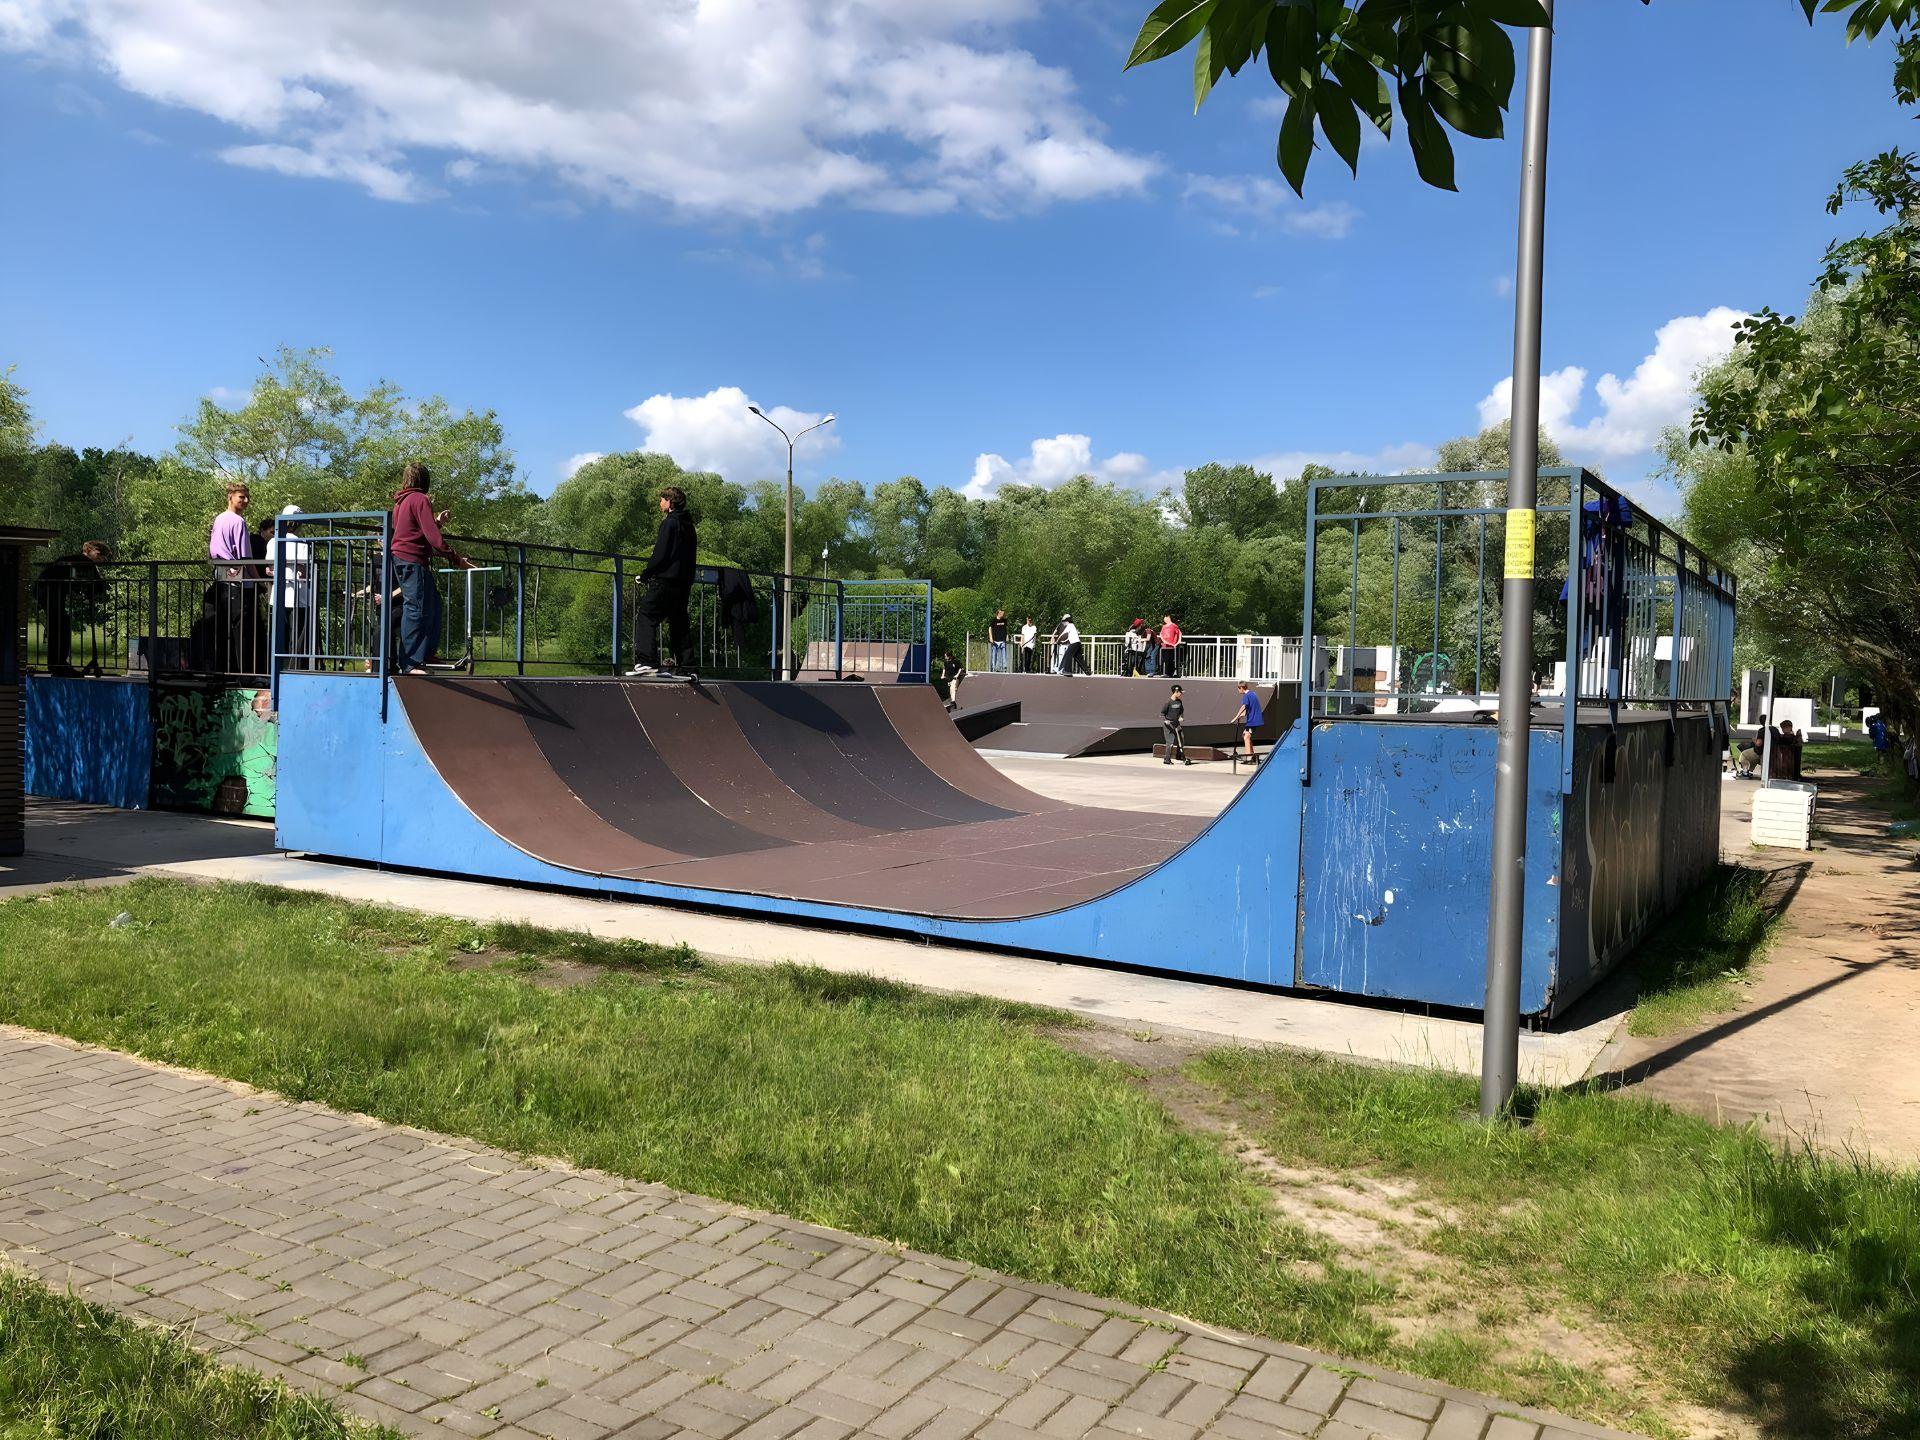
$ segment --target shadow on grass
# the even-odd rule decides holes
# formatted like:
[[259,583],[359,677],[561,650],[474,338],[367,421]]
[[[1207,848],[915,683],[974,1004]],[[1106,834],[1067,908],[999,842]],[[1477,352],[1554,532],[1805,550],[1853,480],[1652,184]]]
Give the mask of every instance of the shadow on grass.
[[[1818,1328],[1799,1327],[1754,1338],[1733,1357],[1728,1377],[1752,1406],[1766,1435],[1890,1437],[1920,1435],[1920,1172],[1886,1170],[1855,1156],[1828,1157],[1810,1149],[1754,1146],[1744,1156],[1745,1163],[1716,1177],[1742,1226],[1754,1240],[1792,1248],[1805,1258],[1798,1285],[1803,1298],[1830,1322]],[[1847,1344],[1832,1337],[1850,1331]]]
[[1725,863],[1642,944],[1634,960],[1637,996],[1631,1028],[1633,1034],[1655,1036],[1689,1028],[1710,1014],[1734,1008],[1740,997],[1738,986],[1764,956],[1773,932],[1812,867],[1806,861],[1766,869]]

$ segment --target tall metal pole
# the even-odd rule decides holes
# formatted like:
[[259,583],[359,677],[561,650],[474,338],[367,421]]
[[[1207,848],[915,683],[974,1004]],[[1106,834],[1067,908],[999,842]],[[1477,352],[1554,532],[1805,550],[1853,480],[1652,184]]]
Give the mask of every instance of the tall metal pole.
[[[1525,895],[1525,853],[1533,648],[1534,550],[1537,481],[1544,224],[1553,2],[1542,0],[1550,25],[1529,31],[1515,291],[1516,301],[1504,577],[1493,844],[1480,1095],[1480,1117],[1491,1120],[1505,1114],[1517,1083],[1520,979]],[[1569,685],[1563,704],[1574,705],[1576,687]]]
[[795,675],[791,643],[793,571],[793,484],[795,448],[797,441],[813,431],[833,422],[837,417],[830,413],[820,420],[790,436],[782,427],[756,405],[748,405],[749,411],[763,420],[780,433],[788,448],[788,461],[786,477],[783,574],[781,584],[783,599],[782,623],[776,638],[782,658],[779,665],[781,679],[792,680]]
[[792,620],[794,563],[793,558],[793,496],[794,440],[788,439],[788,461],[785,490],[785,526],[784,531],[783,590],[784,604],[781,630],[782,642],[782,679],[793,680]]

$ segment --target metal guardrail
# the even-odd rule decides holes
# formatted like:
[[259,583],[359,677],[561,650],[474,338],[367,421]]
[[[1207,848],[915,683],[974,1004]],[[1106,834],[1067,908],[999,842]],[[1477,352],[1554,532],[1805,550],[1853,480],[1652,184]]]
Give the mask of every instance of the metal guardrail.
[[[390,673],[397,653],[395,587],[387,565],[390,520],[382,511],[277,516],[268,556],[229,563],[209,559],[45,565],[34,582],[26,659],[32,669],[62,674],[192,676],[211,682],[268,684],[279,670],[312,669],[376,675]],[[619,674],[632,664],[640,629],[640,578],[648,557],[449,534],[448,542],[476,568],[433,567],[443,612],[436,659],[446,667],[477,674]],[[700,674],[761,679],[784,674],[783,647],[796,670],[812,678],[849,673],[855,662],[869,679],[930,679],[931,585],[920,581],[857,581],[701,566],[690,591],[690,647]],[[777,623],[790,593],[795,632],[784,648]],[[884,671],[872,661],[881,653],[895,662]]]
[[[1298,682],[1303,644],[1299,637],[1250,635],[1184,636],[1170,669],[1158,647],[1143,652],[1127,652],[1124,635],[1082,636],[1081,655],[1087,673],[1097,677],[1125,677],[1134,674],[1188,678],[1245,679],[1270,683]],[[995,667],[989,640],[969,635],[966,641],[965,667],[974,674],[1017,670],[1021,660],[1019,646],[1010,638],[1006,665]],[[1037,638],[1033,652],[1033,673],[1063,673],[1064,657],[1044,634]]]
[[[1307,714],[1418,713],[1493,704],[1499,677],[1500,602],[1505,536],[1504,472],[1332,477],[1309,482],[1304,625],[1333,636],[1332,679],[1317,676],[1304,695]],[[1585,469],[1558,467],[1539,470],[1535,658],[1559,655],[1553,677],[1536,677],[1536,696],[1563,702],[1562,791],[1570,793],[1578,707],[1639,708],[1724,707],[1730,703],[1737,582],[1731,573]]]

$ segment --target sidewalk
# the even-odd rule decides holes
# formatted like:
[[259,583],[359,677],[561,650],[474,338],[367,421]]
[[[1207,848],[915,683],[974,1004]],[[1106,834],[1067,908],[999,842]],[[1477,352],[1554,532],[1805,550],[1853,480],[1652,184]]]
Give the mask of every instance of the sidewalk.
[[1913,843],[1890,838],[1885,814],[1865,803],[1870,784],[1851,772],[1808,769],[1819,788],[1814,851],[1754,850],[1747,841],[1754,785],[1728,784],[1721,841],[1728,859],[1772,870],[1771,893],[1786,908],[1775,940],[1739,1008],[1675,1036],[1625,1039],[1605,1080],[1719,1121],[1757,1121],[1774,1134],[1907,1167],[1920,1161],[1920,1067],[1912,1059],[1920,1045],[1920,871]]
[[0,1252],[45,1281],[158,1322],[187,1323],[222,1358],[340,1398],[348,1410],[411,1434],[647,1440],[685,1434],[717,1440],[837,1440],[857,1434],[895,1440],[995,1440],[1315,1436],[1322,1440],[1559,1440],[1615,1433],[1246,1337],[650,1185],[515,1157],[477,1144],[369,1121],[40,1035],[0,1028]]

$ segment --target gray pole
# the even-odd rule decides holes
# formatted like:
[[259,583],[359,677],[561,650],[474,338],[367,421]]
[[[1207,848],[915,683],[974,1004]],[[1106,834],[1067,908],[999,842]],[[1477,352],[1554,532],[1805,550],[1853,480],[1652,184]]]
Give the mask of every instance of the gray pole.
[[[1518,241],[1511,424],[1506,530],[1493,843],[1479,1115],[1487,1121],[1505,1114],[1517,1083],[1520,979],[1525,883],[1525,842],[1533,649],[1534,541],[1537,482],[1544,218],[1552,32],[1545,26],[1529,30]],[[1551,23],[1553,0],[1542,0]],[[1576,695],[1569,692],[1562,703],[1575,704]]]
[[781,630],[782,652],[782,678],[788,680],[794,679],[791,638],[793,605],[793,494],[794,442],[790,439],[788,443],[789,456],[785,490],[785,531],[783,568],[785,577],[783,583],[784,610]]

